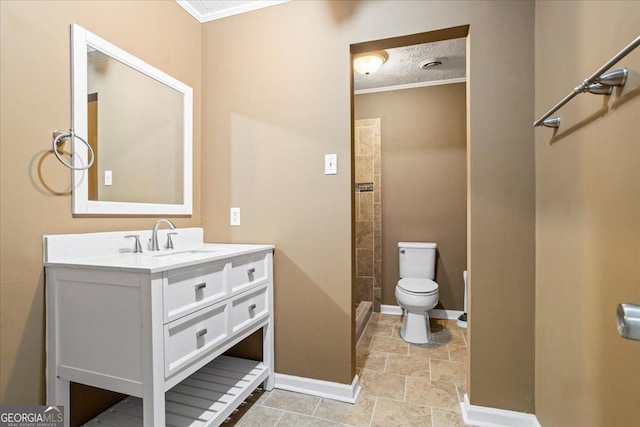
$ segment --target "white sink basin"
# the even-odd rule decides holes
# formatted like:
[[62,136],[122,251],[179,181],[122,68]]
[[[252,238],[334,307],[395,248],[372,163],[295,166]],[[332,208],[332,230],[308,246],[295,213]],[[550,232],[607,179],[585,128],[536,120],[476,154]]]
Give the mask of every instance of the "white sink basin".
[[196,250],[176,251],[172,251],[164,253],[157,254],[153,254],[150,256],[155,257],[164,257],[182,255],[191,255],[208,254],[217,252],[217,250],[199,249],[194,249]]

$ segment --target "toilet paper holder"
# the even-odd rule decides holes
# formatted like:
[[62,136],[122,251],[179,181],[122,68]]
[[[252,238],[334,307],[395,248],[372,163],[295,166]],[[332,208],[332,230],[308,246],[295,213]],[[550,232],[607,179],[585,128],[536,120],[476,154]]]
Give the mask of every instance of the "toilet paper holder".
[[617,327],[620,334],[623,338],[634,340],[640,340],[640,305],[628,303],[619,303],[616,311],[617,317]]

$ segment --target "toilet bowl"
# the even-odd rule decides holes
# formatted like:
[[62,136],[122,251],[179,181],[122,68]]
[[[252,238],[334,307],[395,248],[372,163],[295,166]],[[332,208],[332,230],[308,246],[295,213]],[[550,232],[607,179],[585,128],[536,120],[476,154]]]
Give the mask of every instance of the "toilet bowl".
[[434,281],[436,245],[435,243],[407,242],[401,242],[397,244],[399,248],[400,274],[401,278],[396,286],[395,295],[397,303],[403,310],[403,320],[400,332],[401,338],[410,343],[423,344],[431,341],[432,337],[429,324],[428,310],[432,309],[437,305],[439,298],[439,285]]
[[399,281],[395,291],[396,302],[403,308],[404,316],[400,332],[401,337],[406,341],[411,343],[422,344],[430,342],[432,338],[429,323],[428,310],[433,309],[437,305],[439,298],[438,286],[436,282],[426,279],[405,278]]

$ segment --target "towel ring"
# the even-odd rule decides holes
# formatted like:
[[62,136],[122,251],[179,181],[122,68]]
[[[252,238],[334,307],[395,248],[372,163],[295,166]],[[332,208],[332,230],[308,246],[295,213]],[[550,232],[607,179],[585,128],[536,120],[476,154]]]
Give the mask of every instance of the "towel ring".
[[[75,170],[87,170],[93,165],[95,157],[94,151],[86,140],[74,133],[74,131],[70,129],[69,131],[56,130],[53,134],[53,138],[52,147],[53,152],[59,161],[65,166],[70,169]],[[82,166],[76,167],[64,161],[58,152],[58,147],[62,144],[64,139],[68,139],[69,138],[74,138],[78,139],[85,144],[89,152],[90,156],[90,160],[86,166]]]

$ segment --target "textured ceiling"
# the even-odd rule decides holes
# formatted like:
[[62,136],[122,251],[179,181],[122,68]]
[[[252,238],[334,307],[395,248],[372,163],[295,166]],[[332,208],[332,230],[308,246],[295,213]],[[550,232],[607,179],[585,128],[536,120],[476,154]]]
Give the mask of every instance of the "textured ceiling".
[[[455,39],[391,49],[387,49],[388,59],[374,74],[363,75],[354,71],[354,87],[356,91],[405,85],[460,78],[466,77],[466,38]],[[423,60],[447,57],[441,66],[425,70],[421,69],[419,65]]]
[[[466,38],[461,38],[391,49],[386,50],[388,59],[379,70],[372,74],[367,76],[354,72],[354,88],[356,92],[365,92],[385,88],[461,78],[465,78],[466,68]],[[286,2],[286,0],[175,0],[200,22],[206,22]],[[425,70],[418,67],[423,60],[447,57],[441,66]]]

